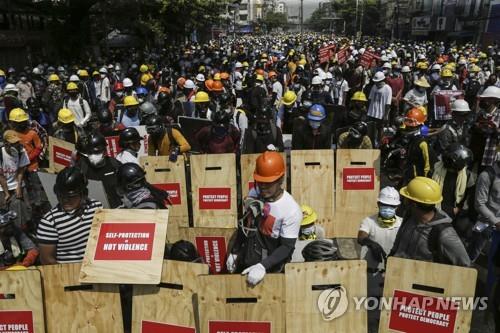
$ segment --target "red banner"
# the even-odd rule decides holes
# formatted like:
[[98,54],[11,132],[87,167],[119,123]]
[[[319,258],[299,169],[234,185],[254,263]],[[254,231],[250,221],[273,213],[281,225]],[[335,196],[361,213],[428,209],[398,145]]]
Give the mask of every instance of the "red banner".
[[209,321],[209,333],[263,333],[271,333],[271,322],[253,322],[223,321]]
[[66,149],[58,146],[53,145],[53,154],[54,162],[61,165],[66,166],[64,167],[70,166],[71,162],[72,151]]
[[231,209],[231,188],[199,188],[199,209],[205,209],[226,210]]
[[102,223],[100,230],[95,253],[94,260],[151,260],[155,229],[155,223]]
[[111,157],[116,157],[116,156],[122,149],[119,145],[119,136],[110,136],[105,138],[107,143],[107,155]]
[[434,104],[435,120],[451,120],[451,103],[456,99],[463,99],[464,93],[463,91],[444,90],[440,90],[435,93],[434,98]]
[[365,51],[361,57],[360,62],[361,66],[362,66],[367,69],[372,67],[372,63],[374,59],[379,59],[379,55],[378,57],[376,54],[369,51]]
[[349,48],[347,47],[346,47],[342,49],[337,53],[337,61],[340,65],[346,62],[348,57]]
[[343,190],[373,190],[375,187],[375,168],[355,168],[347,167],[343,169]]
[[225,271],[226,249],[226,242],[224,237],[200,236],[195,238],[196,246],[198,251],[200,255],[203,259],[205,263],[209,265],[211,274],[217,274],[221,273]]
[[319,50],[318,54],[320,63],[323,63],[328,62],[333,55],[335,51],[336,45],[334,44],[326,46],[325,46],[319,49]]
[[424,332],[431,333],[453,333],[457,314],[458,306],[454,304],[449,300],[437,297],[430,297],[398,290],[395,290],[389,324],[389,329],[407,333],[420,333]]
[[172,205],[181,205],[181,195],[180,184],[178,183],[167,183],[163,184],[154,184],[153,186],[165,191],[168,193],[170,201],[171,201]]
[[33,318],[32,311],[0,311],[0,333],[34,333]]
[[141,333],[195,333],[195,328],[181,326],[162,323],[153,322],[149,321],[142,321],[141,329]]

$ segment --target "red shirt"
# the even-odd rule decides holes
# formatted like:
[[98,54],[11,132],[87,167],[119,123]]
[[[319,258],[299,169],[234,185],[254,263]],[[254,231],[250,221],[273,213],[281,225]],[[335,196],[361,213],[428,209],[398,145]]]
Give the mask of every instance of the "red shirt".
[[402,93],[404,86],[404,81],[402,77],[403,76],[394,77],[389,75],[386,79],[387,84],[392,88],[392,97],[395,98],[399,93],[399,98],[401,98]]

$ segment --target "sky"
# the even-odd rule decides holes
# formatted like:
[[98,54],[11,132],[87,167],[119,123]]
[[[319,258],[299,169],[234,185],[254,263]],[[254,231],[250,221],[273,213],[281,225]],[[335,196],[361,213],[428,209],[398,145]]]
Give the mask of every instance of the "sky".
[[[324,0],[304,0],[304,20],[306,20],[311,15],[314,10],[318,8],[320,2],[326,1]],[[285,0],[283,1],[287,4],[288,8],[289,15],[298,15],[299,11],[300,4],[300,0]]]

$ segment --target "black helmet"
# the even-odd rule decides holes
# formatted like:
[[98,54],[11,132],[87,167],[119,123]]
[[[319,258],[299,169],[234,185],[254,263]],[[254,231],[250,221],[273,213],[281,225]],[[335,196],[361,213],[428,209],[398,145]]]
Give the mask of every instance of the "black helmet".
[[446,168],[452,168],[458,171],[462,169],[472,162],[473,158],[473,154],[471,150],[463,145],[458,143],[454,143],[449,146],[445,153],[443,157],[443,162]]
[[87,194],[87,187],[88,183],[87,179],[80,169],[76,167],[67,167],[57,174],[56,181],[53,189],[55,193],[58,197],[74,196],[76,195]]
[[138,132],[136,128],[130,127],[125,129],[120,133],[119,140],[119,144],[122,148],[126,148],[127,144],[137,142],[141,140],[142,140],[142,138]]
[[200,256],[195,246],[191,242],[184,240],[180,240],[173,244],[169,254],[168,259],[187,262],[201,262]]
[[325,240],[315,240],[310,243],[303,248],[302,254],[306,262],[335,260],[338,259],[337,249],[334,246],[332,242]]
[[96,132],[89,134],[88,139],[87,148],[87,152],[92,153],[100,153],[106,150],[107,143],[105,137],[100,133]]
[[98,110],[97,115],[98,121],[102,124],[111,124],[112,122],[113,117],[111,112],[107,109],[103,108],[103,109]]
[[149,117],[148,117],[146,121],[146,129],[148,134],[159,134],[163,131],[164,127],[164,125],[163,121],[161,117],[157,115],[153,115]]
[[118,192],[125,193],[131,190],[141,187],[145,184],[145,172],[138,164],[129,162],[121,165],[118,169],[117,176],[118,184],[117,182],[118,188]]
[[367,124],[364,122],[356,122],[356,123],[352,125],[349,129],[349,136],[353,138],[353,139],[360,140],[367,134]]

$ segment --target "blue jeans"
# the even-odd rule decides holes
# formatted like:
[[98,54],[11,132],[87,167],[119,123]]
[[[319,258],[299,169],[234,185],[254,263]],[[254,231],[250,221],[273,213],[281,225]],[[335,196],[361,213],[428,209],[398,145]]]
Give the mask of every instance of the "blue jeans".
[[487,286],[487,290],[489,296],[490,294],[495,281],[495,269],[493,261],[493,259],[496,253],[500,246],[500,231],[494,230],[492,233],[492,238],[490,250],[488,256],[488,267]]

